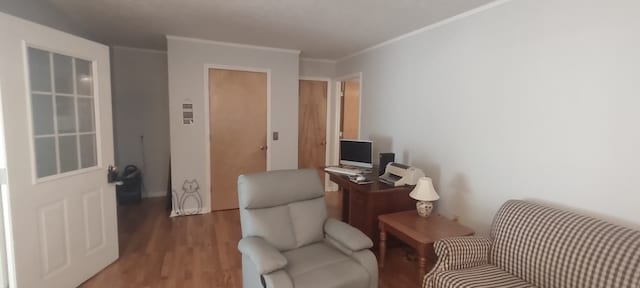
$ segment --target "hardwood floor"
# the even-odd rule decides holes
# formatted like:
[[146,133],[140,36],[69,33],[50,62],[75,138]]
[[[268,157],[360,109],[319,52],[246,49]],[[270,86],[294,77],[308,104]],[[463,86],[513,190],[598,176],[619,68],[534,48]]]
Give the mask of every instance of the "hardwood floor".
[[[241,239],[240,223],[238,210],[223,211],[202,215],[169,218],[164,198],[145,199],[140,205],[122,206],[118,208],[120,255],[118,260],[84,283],[80,287],[86,288],[107,287],[111,288],[130,287],[154,288],[159,287],[242,287],[241,270],[241,258],[237,248],[237,242]],[[380,288],[405,287],[420,287],[417,277],[416,263],[407,260],[404,247],[388,249],[385,268],[380,271]],[[328,192],[327,197],[328,209],[331,217],[340,217],[341,196],[336,192]]]

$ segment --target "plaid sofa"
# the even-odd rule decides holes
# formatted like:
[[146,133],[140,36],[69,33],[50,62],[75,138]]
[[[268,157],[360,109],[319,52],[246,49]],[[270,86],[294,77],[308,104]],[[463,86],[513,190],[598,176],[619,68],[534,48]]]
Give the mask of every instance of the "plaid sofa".
[[423,288],[442,287],[499,287],[590,288],[611,287],[640,288],[640,232],[593,218],[524,201],[510,200],[501,207],[494,220],[489,239],[478,237],[457,237],[437,241],[433,246],[439,258],[435,266],[424,278]]

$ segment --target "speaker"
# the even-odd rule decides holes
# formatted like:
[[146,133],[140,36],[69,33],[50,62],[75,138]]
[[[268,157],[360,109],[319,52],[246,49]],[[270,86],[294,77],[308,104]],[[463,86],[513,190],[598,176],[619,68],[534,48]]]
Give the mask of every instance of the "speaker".
[[384,174],[387,164],[395,161],[395,154],[393,153],[380,153],[379,156],[379,175],[380,175]]

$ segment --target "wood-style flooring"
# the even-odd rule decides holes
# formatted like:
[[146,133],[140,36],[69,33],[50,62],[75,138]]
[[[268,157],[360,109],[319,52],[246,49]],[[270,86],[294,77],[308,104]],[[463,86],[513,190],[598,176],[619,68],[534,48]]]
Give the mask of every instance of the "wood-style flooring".
[[[118,207],[120,258],[112,264],[80,286],[84,288],[157,287],[242,287],[241,270],[241,258],[237,248],[237,242],[241,239],[240,223],[238,210],[232,210],[192,216],[169,218],[164,198],[153,198],[144,200],[141,204]],[[416,261],[407,260],[405,247],[389,248],[384,269],[380,271],[380,288],[403,287],[420,287],[417,277]],[[341,195],[337,192],[328,192],[326,197],[330,216],[338,218],[341,212]]]

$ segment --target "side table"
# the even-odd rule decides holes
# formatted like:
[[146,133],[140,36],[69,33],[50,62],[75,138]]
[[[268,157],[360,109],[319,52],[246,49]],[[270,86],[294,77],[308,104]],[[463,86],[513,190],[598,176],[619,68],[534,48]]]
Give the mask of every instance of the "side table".
[[433,214],[428,217],[420,217],[415,210],[380,215],[378,216],[380,233],[379,246],[379,265],[381,269],[384,265],[386,250],[387,233],[391,234],[401,241],[415,249],[418,255],[418,259],[419,279],[420,283],[426,272],[427,260],[435,261],[435,254],[433,248],[434,242],[440,239],[458,236],[469,236],[474,234],[474,231],[469,228],[438,214]]

